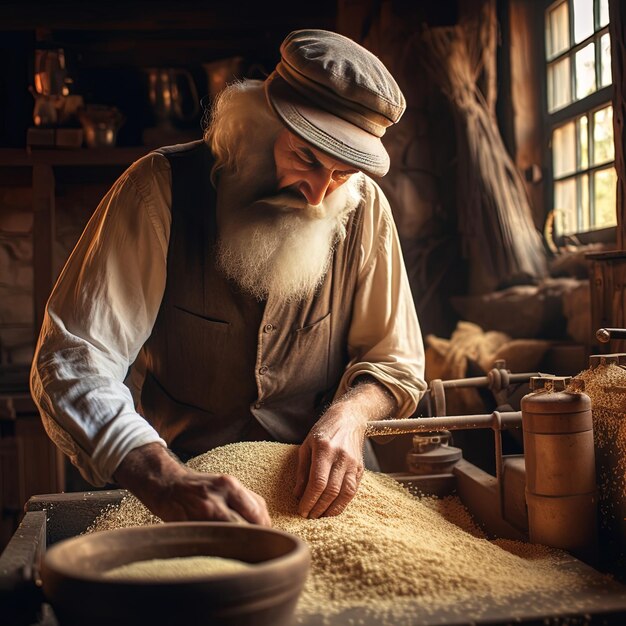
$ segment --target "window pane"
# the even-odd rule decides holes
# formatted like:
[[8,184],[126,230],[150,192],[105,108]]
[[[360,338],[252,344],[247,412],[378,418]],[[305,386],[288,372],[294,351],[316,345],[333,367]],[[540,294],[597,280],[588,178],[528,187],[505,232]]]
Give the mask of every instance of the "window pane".
[[576,135],[574,122],[570,122],[554,130],[552,137],[553,165],[553,173],[555,179],[574,172],[576,168]]
[[596,165],[614,160],[613,122],[612,105],[594,112],[593,117],[593,153],[592,164]]
[[579,143],[579,150],[578,169],[587,169],[589,162],[588,139],[588,120],[587,116],[582,116],[577,120]]
[[548,13],[546,24],[546,47],[548,60],[553,58],[570,47],[569,42],[569,14],[567,2],[564,2]]
[[594,30],[593,7],[593,0],[573,0],[574,26],[574,39],[577,44],[593,34]]
[[595,59],[595,45],[591,43],[575,54],[576,80],[576,98],[581,99],[590,94],[596,90]]
[[557,234],[570,234],[578,231],[577,220],[576,183],[575,178],[568,181],[556,182],[554,186],[554,208],[556,219]]
[[606,26],[609,22],[609,15],[608,0],[600,0],[599,5],[599,25],[598,23],[599,28]]
[[610,35],[607,33],[601,37],[600,41],[601,59],[601,67],[600,86],[603,87],[610,85],[612,81],[611,64]]
[[571,95],[570,65],[570,58],[566,57],[560,61],[549,66],[548,69],[548,105],[549,113],[570,104],[572,100]]
[[579,231],[586,231],[590,229],[590,218],[589,195],[589,178],[586,174],[581,176],[577,179],[578,191],[578,196],[580,204],[579,211],[580,220]]
[[599,171],[594,174],[594,184],[595,216],[593,227],[600,228],[612,226],[617,223],[616,216],[616,184],[617,180],[614,167],[608,169]]

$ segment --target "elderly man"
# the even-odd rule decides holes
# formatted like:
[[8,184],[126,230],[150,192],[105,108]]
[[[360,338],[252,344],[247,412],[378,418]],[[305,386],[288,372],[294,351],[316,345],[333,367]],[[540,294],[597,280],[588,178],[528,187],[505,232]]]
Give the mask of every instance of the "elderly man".
[[368,420],[411,416],[423,390],[423,345],[390,208],[380,189],[369,176],[385,175],[390,163],[380,138],[406,108],[401,91],[380,60],[350,39],[325,30],[295,30],[282,42],[280,64],[265,82],[245,81],[228,86],[215,103],[204,141],[163,148],[137,161],[120,177],[100,204],[71,255],[50,297],[32,369],[31,388],[48,433],[91,483],[100,486],[113,481],[134,493],[151,511],[165,520],[241,520],[270,525],[264,501],[232,477],[193,472],[179,462],[216,446],[247,440],[271,440],[300,444],[296,490],[301,515],[312,518],[340,514],[355,494],[363,471],[364,432]]

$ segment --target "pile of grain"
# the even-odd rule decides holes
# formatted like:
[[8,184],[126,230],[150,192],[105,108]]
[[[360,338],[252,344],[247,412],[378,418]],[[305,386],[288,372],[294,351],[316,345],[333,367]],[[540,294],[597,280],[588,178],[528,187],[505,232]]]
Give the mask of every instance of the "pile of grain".
[[[604,539],[622,553],[626,550],[626,370],[616,364],[607,364],[583,371],[575,377],[584,381],[584,392],[591,397],[596,461],[596,477],[599,494],[600,529],[605,536]],[[622,554],[616,554],[614,558],[622,558]]]
[[[576,593],[589,582],[561,566],[568,559],[563,554],[543,547],[509,541],[489,541],[482,537],[458,499],[435,500],[415,497],[389,477],[366,471],[357,496],[339,517],[310,520],[298,517],[296,499],[292,496],[298,447],[278,443],[256,442],[234,444],[215,449],[188,462],[194,470],[231,474],[266,499],[275,528],[298,535],[308,543],[312,554],[311,571],[298,606],[299,618],[321,613],[331,615],[359,607],[386,623],[400,624],[402,618],[420,611],[457,610],[460,618],[466,618],[470,607],[475,615],[488,606],[504,608],[511,616],[522,615],[528,606],[534,606],[547,598],[562,598],[567,609],[575,604]],[[158,521],[134,497],[128,497],[119,506],[104,513],[91,530],[148,524]]]
[[251,565],[238,560],[208,556],[155,559],[131,562],[104,572],[103,577],[111,580],[128,579],[146,579],[154,581],[173,578],[180,579],[191,578],[202,576],[235,573],[250,569]]

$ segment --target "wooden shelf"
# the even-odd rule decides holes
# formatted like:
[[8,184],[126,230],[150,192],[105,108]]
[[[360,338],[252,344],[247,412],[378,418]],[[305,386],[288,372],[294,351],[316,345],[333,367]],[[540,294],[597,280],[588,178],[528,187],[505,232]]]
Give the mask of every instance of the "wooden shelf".
[[613,250],[609,251],[603,252],[586,253],[585,256],[586,259],[592,261],[599,261],[622,260],[626,258],[626,250]]
[[134,146],[130,147],[94,148],[66,149],[34,149],[30,151],[23,149],[0,148],[0,167],[31,167],[35,165],[66,166],[105,166],[126,165],[135,161],[150,152],[151,148],[146,146]]

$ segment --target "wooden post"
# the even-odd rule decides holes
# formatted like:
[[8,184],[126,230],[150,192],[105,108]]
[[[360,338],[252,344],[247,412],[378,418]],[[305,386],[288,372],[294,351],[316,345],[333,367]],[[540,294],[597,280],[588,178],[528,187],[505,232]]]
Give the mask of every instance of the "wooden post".
[[20,505],[23,506],[30,497],[37,494],[61,492],[65,490],[65,458],[58,448],[50,439],[44,429],[39,415],[21,415],[16,419],[15,426],[19,480]]
[[34,325],[35,339],[37,339],[43,319],[45,306],[53,285],[54,277],[53,256],[55,229],[55,181],[52,166],[48,163],[35,162],[33,166],[33,278]]
[[611,60],[612,78],[614,87],[613,96],[613,116],[615,155],[615,167],[617,175],[617,207],[617,248],[623,251],[626,247],[626,209],[625,205],[626,191],[626,131],[625,126],[626,106],[626,10],[622,0],[609,0],[610,19],[609,28],[611,43]]
[[598,353],[626,352],[626,341],[613,340],[607,344],[600,344],[595,337],[595,330],[604,327],[626,328],[626,209],[625,205],[626,191],[626,135],[624,126],[626,115],[626,11],[622,0],[609,0],[610,21],[609,30],[611,41],[612,74],[613,86],[613,110],[615,166],[617,176],[616,205],[617,231],[617,250],[605,253],[585,255],[590,262],[592,330],[591,344]]
[[606,344],[599,343],[595,337],[595,332],[602,327],[626,328],[626,251],[612,251],[585,255],[590,262],[591,314],[592,325],[590,343],[593,347],[592,352],[601,353],[607,353],[626,352],[626,341],[618,340],[613,340]]

